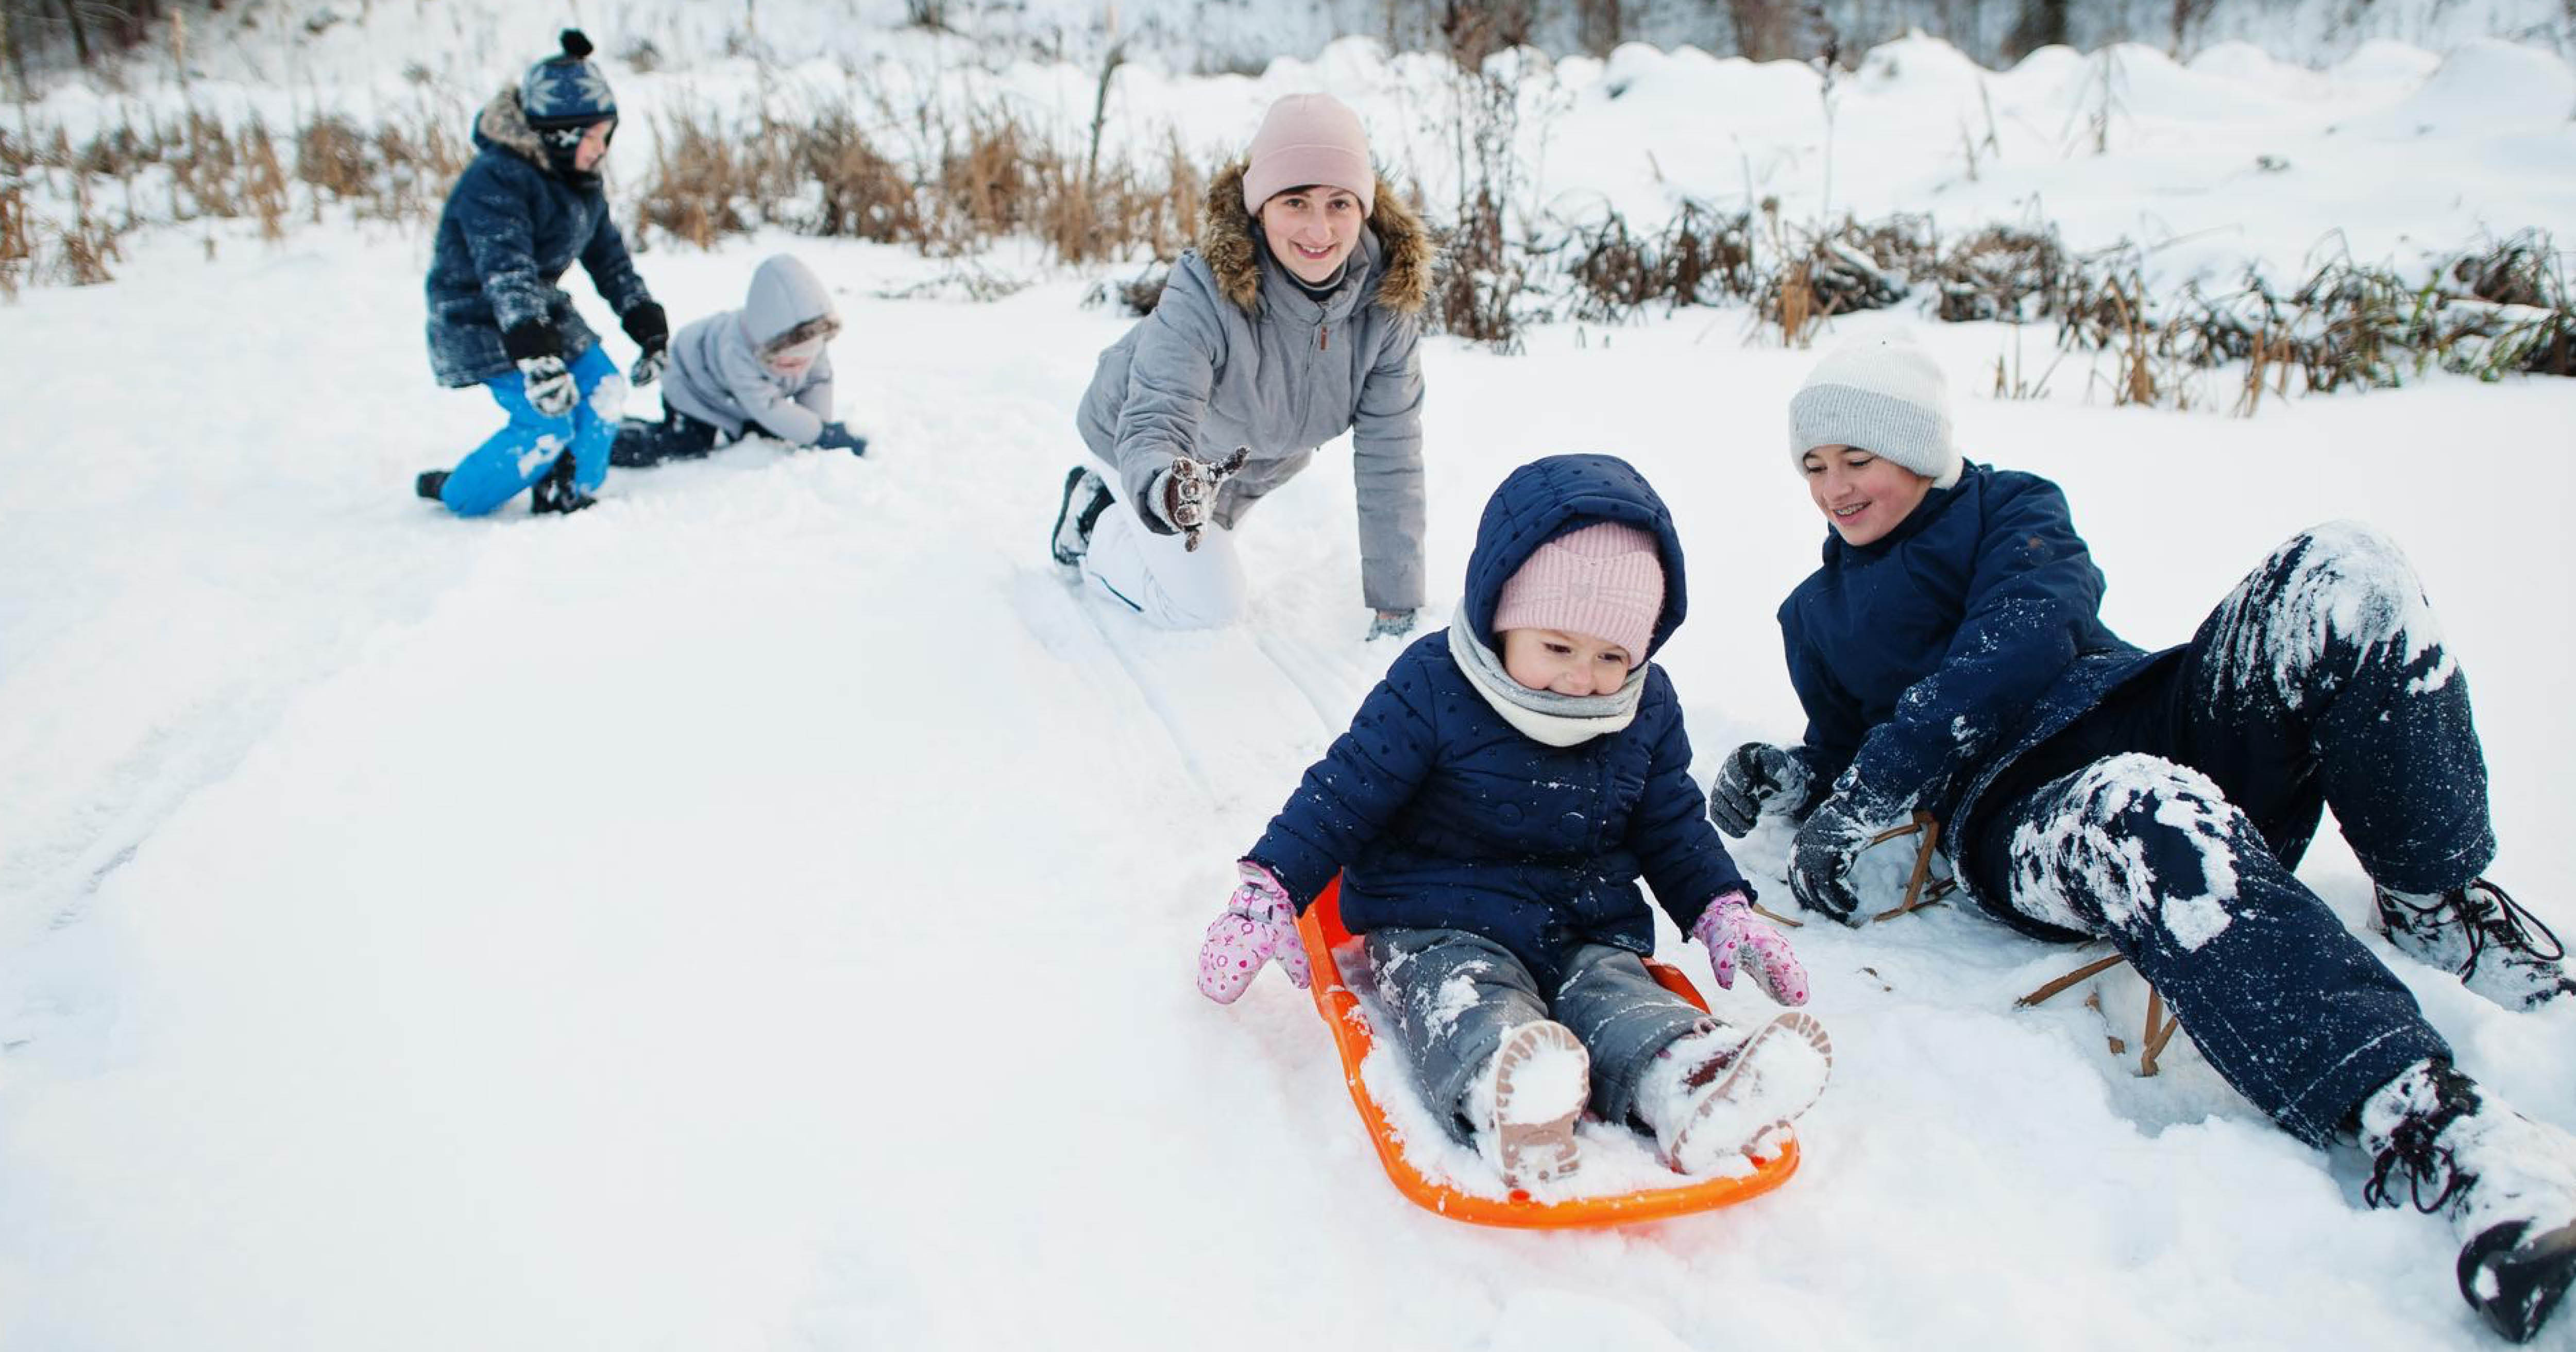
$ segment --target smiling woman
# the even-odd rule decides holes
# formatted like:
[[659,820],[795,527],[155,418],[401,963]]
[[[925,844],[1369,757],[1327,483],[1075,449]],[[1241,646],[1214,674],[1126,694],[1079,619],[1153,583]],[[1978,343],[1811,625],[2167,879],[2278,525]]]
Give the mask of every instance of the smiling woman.
[[1050,549],[1105,602],[1168,628],[1222,627],[1241,614],[1247,588],[1230,534],[1252,504],[1304,469],[1321,443],[1352,432],[1365,603],[1375,611],[1370,637],[1406,633],[1423,598],[1424,492],[1420,448],[1423,387],[1416,353],[1431,247],[1418,221],[1373,170],[1358,116],[1329,95],[1290,95],[1271,107],[1244,160],[1220,172],[1209,185],[1197,246],[1176,264],[1153,313],[1103,353],[1077,419],[1086,444],[1107,470],[1081,465],[1068,472]]

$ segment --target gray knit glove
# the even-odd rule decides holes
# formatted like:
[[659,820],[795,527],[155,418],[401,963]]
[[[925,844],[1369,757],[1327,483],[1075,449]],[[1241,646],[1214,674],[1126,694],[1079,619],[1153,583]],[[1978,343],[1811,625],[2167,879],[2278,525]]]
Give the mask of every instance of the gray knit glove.
[[1158,476],[1156,489],[1148,496],[1160,518],[1185,535],[1185,550],[1194,551],[1199,547],[1202,530],[1210,518],[1220,488],[1225,479],[1240,471],[1249,456],[1248,447],[1238,447],[1226,460],[1213,466],[1189,456],[1175,456],[1171,467]]
[[1416,611],[1411,609],[1376,611],[1365,641],[1374,641],[1378,639],[1400,637],[1411,632],[1416,623]]
[[1741,838],[1749,834],[1759,817],[1768,812],[1794,815],[1809,796],[1811,774],[1803,761],[1787,748],[1750,741],[1738,747],[1726,760],[1710,790],[1708,810],[1711,819],[1725,835]]

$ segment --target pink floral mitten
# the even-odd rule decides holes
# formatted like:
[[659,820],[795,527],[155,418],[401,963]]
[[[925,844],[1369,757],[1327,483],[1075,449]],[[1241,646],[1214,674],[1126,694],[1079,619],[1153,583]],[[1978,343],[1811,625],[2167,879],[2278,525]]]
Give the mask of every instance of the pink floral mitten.
[[1731,990],[1740,960],[1759,988],[1782,1006],[1804,1005],[1809,995],[1808,977],[1785,936],[1777,929],[1753,914],[1748,900],[1741,892],[1731,891],[1713,900],[1690,931],[1709,951],[1714,977],[1720,987]]
[[1293,985],[1304,990],[1310,982],[1310,961],[1296,927],[1296,910],[1282,886],[1265,866],[1246,860],[1238,863],[1242,883],[1231,896],[1226,913],[1209,925],[1199,956],[1198,987],[1207,998],[1230,1005],[1244,993],[1265,962],[1276,961]]

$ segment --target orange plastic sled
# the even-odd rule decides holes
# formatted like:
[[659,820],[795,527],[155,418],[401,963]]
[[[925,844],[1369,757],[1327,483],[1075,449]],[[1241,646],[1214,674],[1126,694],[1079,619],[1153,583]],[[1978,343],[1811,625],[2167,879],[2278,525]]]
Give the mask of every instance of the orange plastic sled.
[[[1339,878],[1334,879],[1307,910],[1298,925],[1314,974],[1310,992],[1336,1043],[1347,1086],[1389,1179],[1405,1197],[1426,1209],[1452,1219],[1492,1226],[1522,1228],[1590,1228],[1647,1222],[1731,1205],[1776,1189],[1796,1171],[1800,1159],[1794,1139],[1780,1138],[1777,1156],[1757,1161],[1749,1176],[1676,1182],[1673,1186],[1542,1203],[1520,1188],[1501,1198],[1464,1192],[1426,1177],[1405,1159],[1397,1131],[1363,1083],[1360,1066],[1374,1046],[1373,1031],[1356,995],[1345,985],[1333,950],[1351,941],[1339,915]],[[1660,983],[1705,1010],[1706,1005],[1690,982],[1671,966],[1648,960],[1647,967]]]

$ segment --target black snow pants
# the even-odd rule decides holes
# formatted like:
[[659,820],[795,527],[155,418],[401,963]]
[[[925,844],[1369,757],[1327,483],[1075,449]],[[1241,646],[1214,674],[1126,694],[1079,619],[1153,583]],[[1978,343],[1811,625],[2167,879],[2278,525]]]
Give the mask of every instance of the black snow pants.
[[2328,1143],[2367,1095],[2414,1062],[2450,1054],[2404,986],[2293,872],[2329,803],[2353,852],[2379,886],[2422,894],[2473,879],[2494,855],[2483,760],[2464,679],[2447,653],[2413,570],[2392,542],[2366,527],[2339,522],[2299,535],[2274,552],[2224,600],[2175,659],[2115,690],[2103,703],[2021,758],[1989,789],[1972,830],[1966,869],[1977,893],[2032,933],[2106,937],[2163,996],[2208,1061],[2247,1098],[2312,1146]]
[[[710,453],[722,435],[718,427],[675,409],[668,409],[660,423],[639,419],[622,420],[610,448],[610,464],[630,468],[648,467],[670,459],[700,458]],[[756,424],[745,431],[757,432]]]

